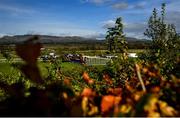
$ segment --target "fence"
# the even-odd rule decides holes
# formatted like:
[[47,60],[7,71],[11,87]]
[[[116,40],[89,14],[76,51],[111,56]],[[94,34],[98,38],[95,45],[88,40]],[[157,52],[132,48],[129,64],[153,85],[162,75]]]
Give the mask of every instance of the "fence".
[[83,58],[84,62],[88,65],[107,65],[105,64],[111,60],[112,59],[106,58],[105,58],[94,56],[83,56]]

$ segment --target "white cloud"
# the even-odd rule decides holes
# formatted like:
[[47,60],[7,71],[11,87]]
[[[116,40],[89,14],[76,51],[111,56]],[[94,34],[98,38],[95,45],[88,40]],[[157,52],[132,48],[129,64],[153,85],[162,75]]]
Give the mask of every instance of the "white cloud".
[[180,34],[180,19],[179,15],[180,17],[180,12],[178,11],[171,11],[167,12],[167,14],[166,21],[170,24],[174,24],[176,27],[177,32],[179,32]]
[[111,2],[113,0],[82,0],[83,2],[87,2],[97,4],[97,5],[106,3],[107,2]]
[[[143,34],[147,26],[147,24],[145,23],[131,22],[123,22],[124,27],[124,31],[126,35],[126,36],[138,38],[144,38],[144,35]],[[115,21],[113,20],[107,20],[109,21],[105,21],[102,23],[102,27],[106,29],[109,28],[114,27],[115,25]]]
[[115,26],[115,21],[113,20],[110,20],[102,22],[103,27],[102,25],[102,27],[106,29],[109,28],[111,28]]
[[140,39],[145,38],[144,33],[145,30],[147,26],[147,24],[145,23],[132,22],[130,23],[126,22],[125,24],[124,22],[124,31],[126,35],[126,36],[130,37],[139,38]]
[[105,38],[105,34],[98,32],[96,32],[89,35],[88,35],[83,36],[87,38],[100,39],[104,39]]
[[11,34],[16,35],[27,34],[37,34],[56,35],[73,36],[88,36],[97,34],[97,30],[85,28],[86,27],[80,27],[76,25],[74,25],[70,23],[69,24],[64,22],[58,23],[60,22],[37,22],[32,24],[32,23],[25,22],[23,23],[15,23],[17,24],[11,23],[6,23],[0,24],[0,26],[1,26],[5,27],[2,29],[1,27],[0,32],[3,34]]
[[106,2],[111,0],[88,0],[90,1],[97,4],[105,3]]
[[124,9],[128,8],[128,3],[122,2],[118,3],[116,3],[112,5],[112,8],[121,10]]
[[138,32],[136,33],[141,32],[145,31],[146,27],[146,23],[137,23],[133,22],[135,23],[125,23],[124,27],[125,31],[130,32]]
[[178,0],[172,0],[171,3],[167,4],[166,6],[168,11],[180,11],[180,6],[179,8],[180,4],[180,1]]
[[137,9],[145,9],[145,6],[148,4],[147,1],[143,1],[141,2],[140,2],[132,6],[132,8]]
[[4,4],[0,4],[0,11],[3,11],[8,12],[12,14],[24,14],[22,13],[26,14],[30,14],[36,12],[34,10],[27,8],[17,6]]
[[0,34],[0,38],[6,35],[1,33]]
[[140,39],[147,39],[147,37],[145,37],[143,33],[139,32],[140,33],[129,32],[125,34],[127,35],[125,36],[130,37]]

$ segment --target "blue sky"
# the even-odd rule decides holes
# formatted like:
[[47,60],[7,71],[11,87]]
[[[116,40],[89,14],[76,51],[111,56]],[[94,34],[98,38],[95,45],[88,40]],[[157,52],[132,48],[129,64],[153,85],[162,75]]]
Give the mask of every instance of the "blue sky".
[[7,35],[32,34],[42,34],[62,36],[74,36],[95,37],[99,37],[103,36],[106,32],[108,27],[114,26],[114,22],[117,17],[122,17],[125,28],[124,29],[126,36],[129,36],[139,38],[143,38],[143,33],[146,27],[148,18],[151,14],[154,7],[159,9],[162,3],[167,3],[167,22],[173,23],[177,26],[177,30],[180,31],[180,17],[180,0],[0,0],[0,36]]

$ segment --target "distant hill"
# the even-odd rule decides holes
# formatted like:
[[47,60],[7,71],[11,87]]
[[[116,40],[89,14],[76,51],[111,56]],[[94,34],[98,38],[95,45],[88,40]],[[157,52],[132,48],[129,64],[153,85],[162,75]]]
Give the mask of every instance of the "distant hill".
[[[103,45],[107,42],[104,40],[98,40],[95,38],[87,38],[76,36],[68,36],[62,37],[64,36],[55,36],[43,35],[39,35],[40,41],[43,44],[101,44]],[[17,44],[21,43],[25,41],[34,35],[16,35],[14,36],[5,36],[1,38],[0,39],[0,44],[3,45],[13,44]],[[149,44],[151,41],[150,40],[140,39],[130,37],[126,37],[127,42],[130,47],[135,46],[137,45],[141,47],[142,46],[150,45]]]
[[[39,35],[40,41],[41,43],[46,44],[51,44],[66,43],[74,43],[85,42],[90,41],[90,42],[94,41],[92,42],[97,41],[98,43],[98,40],[94,39],[86,38],[75,36],[68,36],[64,37],[60,36],[53,36],[43,35]],[[5,36],[1,38],[0,39],[0,44],[17,44],[27,40],[28,39],[34,35],[16,35],[14,36]]]

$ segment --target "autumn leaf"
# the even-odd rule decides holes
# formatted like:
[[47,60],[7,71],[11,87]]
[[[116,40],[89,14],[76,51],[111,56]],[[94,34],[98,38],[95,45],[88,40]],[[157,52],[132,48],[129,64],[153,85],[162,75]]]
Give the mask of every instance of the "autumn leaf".
[[67,78],[66,77],[63,81],[64,84],[68,86],[72,85],[71,84],[70,80]]
[[154,93],[159,93],[160,91],[160,87],[159,86],[155,86],[151,88],[151,92]]
[[118,105],[122,98],[118,96],[119,97],[117,97],[110,95],[105,95],[107,96],[103,96],[101,103],[101,109],[102,113],[108,112],[113,106]]
[[112,94],[117,96],[121,96],[122,92],[122,88],[109,88],[108,91],[109,94]]
[[84,88],[81,94],[81,96],[86,97],[90,98],[88,97],[94,97],[96,94],[92,89],[88,88]]
[[162,101],[158,101],[159,106],[161,111],[164,116],[174,116],[178,113],[177,112],[173,107],[169,106],[166,102]]
[[83,97],[82,100],[81,106],[83,111],[83,116],[87,116],[86,115],[88,111],[88,98],[87,97]]
[[90,78],[88,73],[86,72],[84,72],[83,75],[83,79],[84,79],[86,83],[91,84],[95,83],[94,82],[94,80]]

